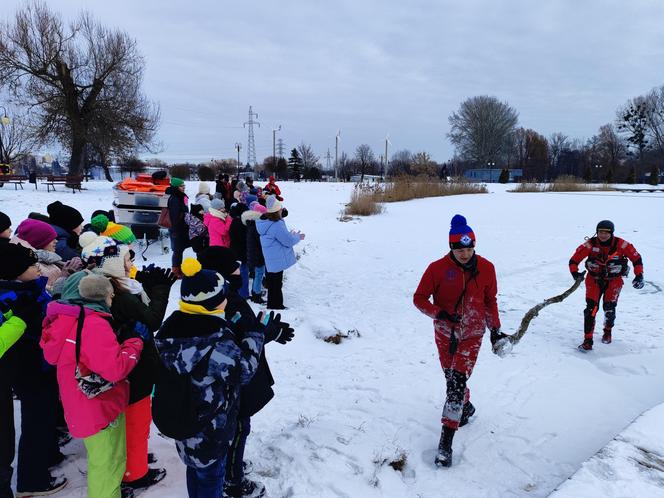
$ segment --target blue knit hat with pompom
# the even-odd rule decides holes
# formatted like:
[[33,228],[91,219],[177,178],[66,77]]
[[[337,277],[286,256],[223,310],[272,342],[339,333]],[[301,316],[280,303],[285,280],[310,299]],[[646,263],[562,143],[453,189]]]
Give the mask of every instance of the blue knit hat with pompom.
[[449,233],[449,243],[451,249],[456,249],[471,248],[475,246],[475,235],[471,227],[467,223],[466,218],[460,214],[456,214],[451,221],[451,227]]

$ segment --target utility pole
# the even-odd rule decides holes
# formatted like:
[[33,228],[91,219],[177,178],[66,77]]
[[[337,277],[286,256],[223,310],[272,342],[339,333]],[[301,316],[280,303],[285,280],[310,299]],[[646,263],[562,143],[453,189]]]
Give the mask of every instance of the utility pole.
[[237,178],[239,181],[240,167],[240,152],[242,148],[242,144],[238,142],[235,143],[235,148],[237,152]]
[[331,156],[329,148],[327,149],[326,158],[326,171],[329,171],[331,168]]
[[384,166],[384,174],[387,175],[388,167],[388,144],[390,143],[389,139],[389,135],[386,135],[385,142],[385,152],[384,159],[385,157]]
[[334,174],[335,180],[338,180],[338,146],[340,139],[340,135],[341,131],[339,129],[338,132],[335,138],[335,157],[334,170]]
[[257,121],[254,121],[254,118],[258,118],[258,114],[253,112],[252,106],[250,106],[248,114],[249,118],[247,122],[242,126],[247,127],[248,124],[248,133],[247,156],[247,165],[255,166],[256,164],[255,144],[254,135],[254,130],[253,126],[257,124],[259,128],[261,124]]
[[280,131],[283,128],[279,124],[277,129],[273,128],[272,130],[273,138],[273,153],[274,169],[275,173],[277,169],[277,162],[278,164],[276,153],[276,132]]
[[278,157],[280,158],[284,157],[284,150],[285,146],[282,138],[279,138],[277,141],[277,145]]

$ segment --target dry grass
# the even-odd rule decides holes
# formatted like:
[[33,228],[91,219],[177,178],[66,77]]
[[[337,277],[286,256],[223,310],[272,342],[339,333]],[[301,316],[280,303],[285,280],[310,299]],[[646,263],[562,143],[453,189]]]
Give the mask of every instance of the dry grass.
[[378,203],[389,202],[398,202],[421,198],[469,194],[488,193],[486,185],[473,183],[460,178],[447,182],[441,182],[438,178],[423,176],[418,177],[405,176],[395,178],[391,181],[383,184],[357,184],[352,194],[350,202],[346,206],[344,214],[364,216],[383,213],[383,207]]
[[368,216],[382,213],[384,209],[379,203],[377,203],[372,192],[368,192],[357,188],[353,190],[350,202],[345,206],[344,215],[351,216],[355,215],[360,216]]
[[607,184],[587,184],[584,179],[569,175],[562,175],[557,178],[551,183],[547,184],[543,183],[527,182],[523,182],[519,184],[513,189],[508,192],[524,193],[525,192],[574,192],[597,191],[610,191],[614,189]]
[[391,182],[385,184],[373,194],[378,202],[398,202],[421,198],[445,196],[468,194],[487,193],[486,185],[473,183],[463,179],[457,178],[449,182],[441,182],[438,178],[423,176],[414,177],[410,176],[395,177]]

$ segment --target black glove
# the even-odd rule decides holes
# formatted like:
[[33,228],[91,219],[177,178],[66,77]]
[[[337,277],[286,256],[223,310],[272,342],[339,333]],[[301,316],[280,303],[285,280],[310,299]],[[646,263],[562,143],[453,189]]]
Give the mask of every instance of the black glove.
[[586,271],[585,273],[585,269],[583,272],[579,272],[577,271],[571,272],[571,274],[573,278],[574,281],[576,281],[584,278]]
[[494,328],[490,329],[490,339],[492,346],[495,346],[496,342],[507,337],[508,337],[508,335],[504,333],[501,332],[499,328]]
[[3,307],[6,306],[7,310],[5,313],[9,310],[12,310],[12,315],[17,317],[27,323],[31,316],[35,314],[35,301],[33,297],[28,294],[23,293],[18,295],[16,299],[12,301],[5,301]]
[[289,324],[285,322],[281,322],[281,329],[279,335],[275,339],[275,341],[281,344],[286,344],[292,340],[294,336],[294,330]]
[[279,342],[281,344],[285,344],[294,338],[294,329],[291,328],[289,324],[285,322],[281,322],[281,315],[277,314],[269,323],[264,332],[265,338],[265,343],[273,341]]
[[156,267],[153,271],[153,285],[166,285],[170,288],[177,280],[177,276],[172,273],[171,269],[167,269]]
[[635,276],[632,282],[633,287],[636,289],[642,289],[644,286],[644,281],[643,274],[640,274]]
[[442,310],[436,315],[436,319],[441,320],[446,320],[452,323],[460,323],[461,321],[461,317],[459,314],[455,313],[450,314],[444,310]]

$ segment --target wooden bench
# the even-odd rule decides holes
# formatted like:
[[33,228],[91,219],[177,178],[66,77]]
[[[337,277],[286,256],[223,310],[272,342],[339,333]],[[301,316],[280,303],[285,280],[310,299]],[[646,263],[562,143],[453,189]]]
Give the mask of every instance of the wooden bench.
[[47,175],[46,180],[47,192],[50,192],[51,188],[56,191],[55,185],[63,185],[67,188],[71,188],[73,194],[77,189],[80,193],[82,189],[81,184],[83,177],[81,176],[70,176]]
[[27,181],[28,177],[24,175],[0,175],[0,186],[4,186],[4,183],[10,183],[14,184],[15,190],[20,186],[23,191],[23,182]]

